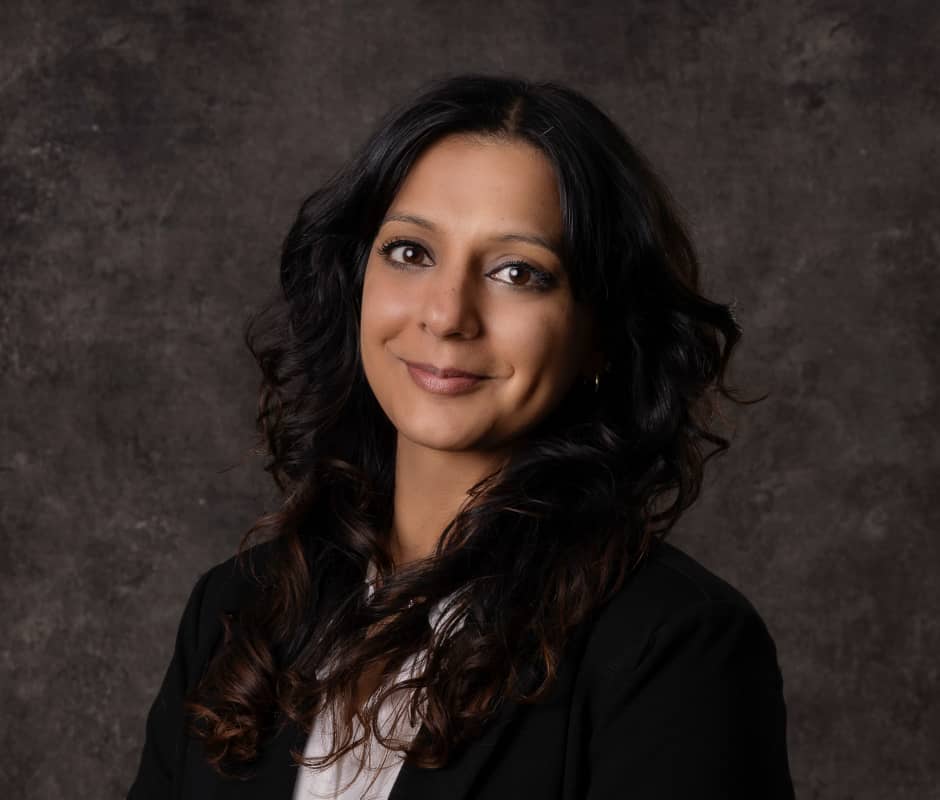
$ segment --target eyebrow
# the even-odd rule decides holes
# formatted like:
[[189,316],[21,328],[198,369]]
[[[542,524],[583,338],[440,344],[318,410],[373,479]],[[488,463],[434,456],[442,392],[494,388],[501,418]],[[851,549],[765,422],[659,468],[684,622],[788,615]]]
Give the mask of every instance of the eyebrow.
[[[538,234],[529,233],[509,232],[492,237],[498,241],[521,241],[539,246],[553,253],[558,259],[562,260],[560,248],[557,244]],[[384,216],[381,225],[394,221],[409,222],[432,231],[437,231],[437,226],[431,221],[417,215],[404,213],[395,213]]]

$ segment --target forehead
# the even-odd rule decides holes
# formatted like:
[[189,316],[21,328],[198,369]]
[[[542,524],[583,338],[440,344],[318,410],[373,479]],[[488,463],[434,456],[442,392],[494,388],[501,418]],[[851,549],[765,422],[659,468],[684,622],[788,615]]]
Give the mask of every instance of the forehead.
[[557,237],[562,231],[562,218],[556,178],[552,164],[540,150],[533,146],[517,140],[484,139],[462,135],[452,135],[439,140],[427,148],[412,165],[389,208],[389,212],[409,212],[419,214],[454,229],[471,227],[502,228],[521,226]]

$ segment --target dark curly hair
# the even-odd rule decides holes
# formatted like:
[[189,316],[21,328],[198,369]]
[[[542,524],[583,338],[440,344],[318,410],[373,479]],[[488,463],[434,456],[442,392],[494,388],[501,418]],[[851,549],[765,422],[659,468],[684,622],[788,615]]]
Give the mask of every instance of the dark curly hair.
[[[203,739],[206,757],[222,775],[250,767],[267,735],[289,720],[309,728],[327,704],[338,703],[332,753],[310,765],[324,767],[371,735],[421,767],[443,766],[459,746],[476,737],[506,699],[533,704],[546,696],[571,633],[591,619],[700,493],[704,462],[730,445],[715,427],[721,396],[745,404],[725,383],[725,368],[741,332],[730,307],[702,297],[694,248],[667,189],[646,160],[611,119],[583,95],[556,82],[531,82],[515,76],[468,74],[437,79],[385,117],[353,158],[304,201],[282,248],[279,293],[246,323],[245,338],[263,373],[257,422],[266,465],[284,498],[281,508],[258,519],[238,545],[243,560],[257,537],[271,550],[257,579],[260,599],[225,621],[225,639],[186,701],[189,734]],[[357,347],[364,268],[383,215],[418,154],[441,137],[457,133],[526,142],[542,150],[556,171],[564,227],[563,262],[576,301],[587,304],[600,328],[607,365],[598,388],[577,381],[560,403],[525,436],[504,467],[477,483],[440,538],[433,556],[395,568],[389,549],[396,433],[366,382]],[[415,688],[409,710],[423,725],[412,743],[401,742],[378,729],[378,707],[391,691]],[[466,623],[434,634],[427,624],[429,608],[458,589],[454,618]],[[381,664],[382,688],[358,707],[354,687],[365,668]],[[403,682],[390,683],[407,657],[428,647],[425,671]],[[362,585],[371,561],[382,579],[369,601]],[[326,579],[340,588],[328,595],[318,590]],[[353,718],[364,724],[364,736],[355,737]],[[331,673],[319,676],[320,667],[336,658]]]

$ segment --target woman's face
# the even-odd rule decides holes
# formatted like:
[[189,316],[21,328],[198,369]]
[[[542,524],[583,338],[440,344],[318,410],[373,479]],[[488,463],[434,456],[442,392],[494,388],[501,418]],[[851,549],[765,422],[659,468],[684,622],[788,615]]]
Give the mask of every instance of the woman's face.
[[[429,147],[413,165],[390,206],[371,249],[364,277],[360,347],[365,375],[379,403],[400,434],[416,445],[445,451],[501,450],[547,415],[558,404],[579,373],[592,376],[600,364],[592,352],[589,313],[574,301],[558,251],[564,230],[553,168],[541,151],[525,143],[475,139],[452,134]],[[434,368],[463,370],[483,377],[475,381],[438,377],[410,366],[409,362]]]

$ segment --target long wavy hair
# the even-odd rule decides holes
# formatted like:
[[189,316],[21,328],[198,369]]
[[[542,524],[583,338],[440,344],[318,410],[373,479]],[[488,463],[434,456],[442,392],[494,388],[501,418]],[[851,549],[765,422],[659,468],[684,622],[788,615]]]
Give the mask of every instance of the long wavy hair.
[[[226,635],[187,701],[189,734],[202,739],[207,759],[220,774],[246,774],[266,737],[289,720],[310,729],[319,712],[335,708],[332,751],[322,759],[296,761],[323,768],[372,735],[420,767],[442,767],[459,747],[476,737],[507,700],[535,704],[548,693],[574,628],[588,624],[699,494],[705,461],[730,447],[718,427],[720,397],[747,404],[725,384],[725,367],[742,333],[730,306],[707,299],[700,292],[698,259],[673,199],[649,163],[613,121],[584,95],[556,82],[531,82],[515,76],[468,74],[436,79],[386,115],[354,156],[304,201],[282,247],[278,294],[246,323],[245,339],[263,374],[257,419],[261,452],[283,499],[277,511],[263,514],[243,537],[237,555],[243,560],[260,537],[269,553],[255,579],[259,598],[223,621]],[[477,483],[440,537],[433,556],[395,568],[389,549],[396,434],[365,379],[357,345],[365,265],[382,217],[416,157],[438,138],[457,133],[530,143],[546,155],[556,171],[564,227],[563,262],[576,301],[587,304],[599,326],[607,365],[597,386],[578,381],[553,411],[525,436],[502,468]],[[422,725],[413,742],[400,741],[379,725],[378,708],[395,689],[415,689],[407,709]],[[427,625],[430,608],[455,592],[451,622],[436,632]],[[380,664],[380,689],[357,703],[355,684],[365,670]],[[427,649],[424,670],[404,681],[393,681],[408,656]],[[380,578],[370,599],[363,590],[370,562]],[[327,580],[335,591],[319,591]]]

